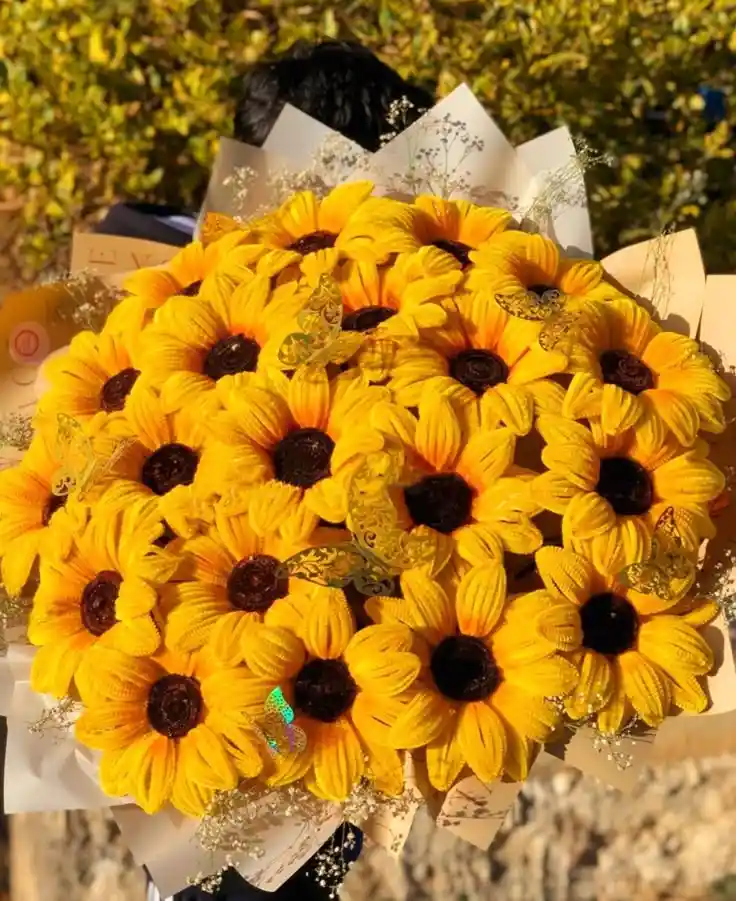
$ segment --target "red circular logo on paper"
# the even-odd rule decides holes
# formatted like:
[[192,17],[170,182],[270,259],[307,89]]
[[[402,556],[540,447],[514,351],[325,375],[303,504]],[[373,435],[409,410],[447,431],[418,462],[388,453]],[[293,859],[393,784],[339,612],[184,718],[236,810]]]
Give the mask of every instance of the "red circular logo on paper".
[[9,354],[14,362],[21,365],[36,365],[42,362],[48,354],[50,349],[50,340],[46,329],[38,323],[32,322],[25,322],[17,325],[11,332],[9,338]]

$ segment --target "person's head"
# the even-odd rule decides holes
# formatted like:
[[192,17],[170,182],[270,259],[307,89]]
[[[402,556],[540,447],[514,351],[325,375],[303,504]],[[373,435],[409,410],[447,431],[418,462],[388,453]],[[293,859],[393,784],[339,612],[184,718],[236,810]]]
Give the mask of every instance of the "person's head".
[[407,82],[360,43],[329,41],[314,44],[298,40],[285,54],[274,61],[256,63],[245,76],[235,116],[234,135],[237,140],[256,146],[262,145],[287,102],[370,151],[378,150],[382,136],[394,130],[389,119],[389,112],[393,104],[406,98],[411,106],[403,118],[404,127],[435,103],[430,93]]

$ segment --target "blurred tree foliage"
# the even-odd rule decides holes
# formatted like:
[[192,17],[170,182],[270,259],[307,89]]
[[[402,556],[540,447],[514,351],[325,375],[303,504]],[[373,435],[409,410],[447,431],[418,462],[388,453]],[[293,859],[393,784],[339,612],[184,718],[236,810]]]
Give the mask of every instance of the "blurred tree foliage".
[[[21,221],[13,248],[27,275],[53,259],[76,223],[93,218],[116,198],[137,198],[197,205],[219,134],[229,134],[239,75],[246,65],[262,55],[281,51],[297,38],[352,37],[365,43],[403,74],[443,94],[467,80],[514,142],[522,141],[564,122],[596,149],[612,154],[614,165],[590,171],[589,190],[599,253],[657,233],[669,223],[697,226],[711,271],[736,270],[736,178],[734,171],[736,108],[736,0],[359,0],[96,0],[2,0],[0,7],[0,201],[22,200]],[[727,110],[721,122],[703,88],[726,92]]]

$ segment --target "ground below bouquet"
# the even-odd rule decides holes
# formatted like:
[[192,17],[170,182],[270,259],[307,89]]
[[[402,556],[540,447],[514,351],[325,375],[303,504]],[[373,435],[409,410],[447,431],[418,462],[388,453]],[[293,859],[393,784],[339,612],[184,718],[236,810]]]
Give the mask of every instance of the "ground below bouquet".
[[[427,192],[404,199],[366,179],[349,181],[321,194],[303,190],[247,221],[211,213],[203,219],[200,238],[160,266],[133,271],[113,294],[77,275],[64,288],[99,314],[100,325],[49,342],[26,448],[0,475],[0,572],[13,619],[2,682],[11,728],[11,759],[34,778],[16,783],[17,806],[110,804],[133,850],[166,894],[233,861],[250,882],[274,890],[347,818],[398,848],[418,803],[426,802],[445,826],[485,846],[530,770],[558,758],[617,781],[668,718],[731,711],[734,670],[722,629],[723,585],[707,578],[720,569],[703,552],[718,535],[718,512],[727,507],[727,479],[709,445],[724,444],[730,388],[696,338],[707,287],[694,234],[688,231],[626,249],[603,264],[564,248],[509,199],[531,157],[504,144],[514,178],[495,186],[497,207]],[[38,717],[35,752],[28,752],[28,697]],[[537,185],[535,201],[553,225],[555,205]],[[47,336],[57,313],[47,311],[35,330]],[[45,786],[45,798],[28,799],[29,784]],[[439,126],[459,128],[443,111]]]

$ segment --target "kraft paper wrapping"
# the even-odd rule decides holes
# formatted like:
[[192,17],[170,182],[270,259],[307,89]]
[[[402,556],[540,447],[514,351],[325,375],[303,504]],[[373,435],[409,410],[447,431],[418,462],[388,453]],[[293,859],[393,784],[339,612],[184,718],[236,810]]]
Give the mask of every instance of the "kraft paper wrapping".
[[182,248],[146,240],[84,232],[76,232],[73,239],[70,269],[72,273],[90,271],[107,278],[129,273],[142,268],[155,267],[169,262]]
[[[395,185],[407,168],[422,169],[421,160],[434,157],[445,162],[444,186],[429,179],[421,187],[421,193],[441,193],[451,183],[450,197],[513,207],[521,219],[548,193],[551,181],[564,170],[567,174],[566,189],[538,224],[542,232],[554,238],[574,256],[590,256],[593,246],[582,168],[574,166],[575,150],[569,130],[565,126],[514,148],[466,85],[462,85],[373,155],[363,151],[337,133],[287,104],[262,148],[256,148],[222,137],[199,222],[207,211],[247,218],[266,206],[274,206],[279,202],[269,181],[274,175],[314,171],[314,156],[331,141],[348,147],[347,157],[354,155],[357,161],[353,168],[338,160],[318,173],[329,186],[364,178],[375,181],[377,193],[402,195]],[[483,149],[466,153],[466,144],[457,140],[446,150],[438,134],[443,120],[465,123],[467,138],[482,143]],[[247,186],[247,194],[237,197],[232,186],[238,179],[238,171],[247,169],[254,173]]]

